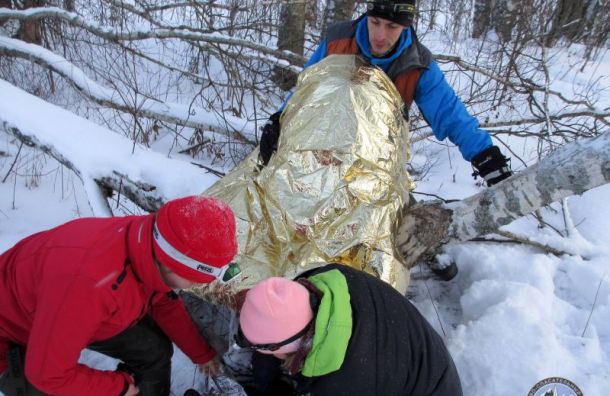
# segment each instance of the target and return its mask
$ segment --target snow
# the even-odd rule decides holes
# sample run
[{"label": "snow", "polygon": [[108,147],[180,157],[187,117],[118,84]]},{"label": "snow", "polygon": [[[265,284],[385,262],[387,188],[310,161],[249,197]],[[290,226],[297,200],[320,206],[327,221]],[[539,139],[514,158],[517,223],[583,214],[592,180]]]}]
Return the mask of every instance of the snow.
[{"label": "snow", "polygon": [[[134,181],[153,182],[161,197],[172,198],[199,193],[211,185],[216,179],[194,166],[186,162],[174,161],[159,153],[134,145],[130,140],[69,112],[35,97],[13,86],[5,81],[0,80],[0,91],[3,98],[0,102],[0,121],[9,126],[16,127],[24,133],[34,133],[41,144],[52,146],[71,161],[76,169],[80,170],[86,189],[91,189],[91,182],[94,178],[104,176],[116,171]],[[93,204],[95,207],[93,213],[99,215],[105,213],[100,204]],[[90,149],[83,149],[85,144]]]},{"label": "snow", "polygon": [[[569,236],[560,235],[549,227],[540,229],[534,217],[522,218],[507,226],[507,230],[569,253],[556,257],[534,247],[516,243],[472,242],[445,246],[443,260],[452,259],[458,264],[459,274],[453,281],[445,283],[426,278],[424,268],[415,267],[412,274],[412,287],[407,294],[444,338],[460,373],[465,395],[526,395],[533,385],[546,377],[563,377],[577,384],[586,396],[605,396],[610,384],[610,227],[610,184],[566,200],[574,228]],[[171,198],[202,192],[215,181],[214,177],[189,164],[132,144],[129,140],[91,122],[27,94],[4,81],[0,81],[0,121],[23,131],[35,134],[40,142],[53,145],[72,159],[86,185],[112,168],[134,179],[156,184],[162,197]],[[0,251],[6,250],[23,237],[77,217],[89,216],[103,212],[96,204],[92,210],[87,201],[87,189],[73,173],[49,159],[33,159],[33,151],[26,150],[17,165],[18,178],[12,173],[0,187]],[[472,180],[470,166],[462,160],[455,147],[438,150],[439,160],[418,186],[418,191],[456,199],[467,197],[483,188]],[[179,395],[200,380],[194,365],[179,351],[174,356],[173,393]],[[3,133],[0,148],[9,154],[0,158],[0,181],[6,175],[17,151],[17,146]],[[566,230],[561,207],[555,204],[543,211],[547,221],[558,230]],[[81,359],[86,363],[101,368],[114,369],[114,361],[86,351]],[[610,69],[607,61],[604,66],[587,72],[600,74]],[[569,77],[559,74],[554,78],[570,82]],[[602,74],[600,81],[610,84]]]},{"label": "snow", "polygon": [[[118,106],[129,106],[125,98],[131,96],[119,94],[115,90],[103,86],[88,77],[84,72],[62,57],[42,47],[7,37],[0,36],[0,47],[28,54],[30,58],[39,60],[45,64],[49,65],[60,74],[67,77],[79,89],[87,93],[98,102],[112,103]],[[177,103],[155,101],[145,95],[138,95],[131,99],[134,103],[138,103],[141,111],[149,114],[153,114],[163,118],[167,118],[179,120],[189,125],[218,126],[219,123],[214,116],[203,109],[191,105],[189,106]],[[226,113],[225,118],[232,127],[239,131],[244,129],[248,123],[244,120]]]}]

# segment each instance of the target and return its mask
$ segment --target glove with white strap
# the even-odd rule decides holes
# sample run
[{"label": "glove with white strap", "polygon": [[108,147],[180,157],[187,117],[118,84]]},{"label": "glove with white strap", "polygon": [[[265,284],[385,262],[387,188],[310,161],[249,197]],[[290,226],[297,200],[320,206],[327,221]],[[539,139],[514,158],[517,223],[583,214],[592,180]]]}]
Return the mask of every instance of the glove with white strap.
[{"label": "glove with white strap", "polygon": [[472,175],[476,179],[477,175],[483,177],[489,187],[511,176],[513,173],[510,166],[510,160],[503,155],[497,146],[491,146],[475,156],[471,162],[476,170]]}]

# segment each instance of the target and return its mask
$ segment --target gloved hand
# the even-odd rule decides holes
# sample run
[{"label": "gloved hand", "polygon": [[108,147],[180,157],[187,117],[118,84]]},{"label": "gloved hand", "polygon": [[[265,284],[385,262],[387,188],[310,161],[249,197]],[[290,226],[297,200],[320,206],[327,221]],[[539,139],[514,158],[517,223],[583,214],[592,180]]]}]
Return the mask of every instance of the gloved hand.
[{"label": "gloved hand", "polygon": [[486,180],[488,186],[491,186],[509,177],[513,174],[510,165],[510,161],[502,154],[497,146],[493,146],[486,149],[474,157],[471,162],[476,169],[476,171],[472,174],[475,179],[479,175]]},{"label": "gloved hand", "polygon": [[269,117],[269,119],[262,128],[262,132],[260,140],[260,149],[259,154],[263,165],[267,165],[271,157],[277,149],[277,145],[280,134],[280,120],[281,112],[276,112]]}]

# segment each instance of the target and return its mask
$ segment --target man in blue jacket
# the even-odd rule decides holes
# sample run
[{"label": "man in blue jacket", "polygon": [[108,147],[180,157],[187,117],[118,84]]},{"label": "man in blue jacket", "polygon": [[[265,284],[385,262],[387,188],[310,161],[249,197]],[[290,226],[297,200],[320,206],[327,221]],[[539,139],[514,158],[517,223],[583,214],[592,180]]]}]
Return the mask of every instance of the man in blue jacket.
[{"label": "man in blue jacket", "polygon": [[[376,0],[367,2],[368,12],[356,20],[335,24],[328,29],[328,33],[305,66],[307,68],[331,54],[357,54],[384,70],[395,84],[404,101],[406,110],[415,102],[439,141],[447,138],[458,147],[464,159],[471,162],[476,169],[475,176],[479,175],[484,178],[489,186],[497,183],[513,174],[508,160],[493,143],[488,132],[479,128],[479,122],[468,113],[464,105],[447,82],[437,63],[428,49],[419,42],[412,26],[415,13],[415,0]],[[280,116],[285,104],[272,116],[263,128],[260,145],[261,160],[266,164],[277,147],[277,141],[280,131]]]},{"label": "man in blue jacket", "polygon": [[[412,24],[415,14],[415,0],[375,0],[367,2],[367,12],[356,20],[338,23],[329,27],[328,33],[305,66],[306,68],[333,54],[349,54],[358,55],[382,69],[394,83],[404,102],[407,115],[411,105],[415,102],[438,140],[448,139],[458,147],[464,159],[471,162],[475,170],[473,176],[481,176],[490,187],[512,175],[509,161],[493,143],[488,132],[480,128],[477,120],[472,116],[447,82],[437,63],[428,49],[419,42]],[[277,143],[281,129],[280,117],[286,101],[263,127],[260,144],[260,160],[266,165],[277,148]],[[457,267],[453,264],[442,268],[431,267],[441,279],[450,280],[457,274]]]}]

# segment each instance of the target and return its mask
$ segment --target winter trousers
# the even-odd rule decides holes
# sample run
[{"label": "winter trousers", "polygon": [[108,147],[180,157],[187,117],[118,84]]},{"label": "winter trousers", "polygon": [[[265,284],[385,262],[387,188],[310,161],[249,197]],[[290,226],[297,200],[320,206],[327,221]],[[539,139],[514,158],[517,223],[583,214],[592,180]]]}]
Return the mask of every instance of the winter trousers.
[{"label": "winter trousers", "polygon": [[[171,358],[173,354],[173,345],[171,341],[149,316],[145,316],[141,321],[117,335],[109,339],[91,344],[86,348],[120,360],[124,363],[119,365],[118,369],[132,373],[139,389],[138,396],[169,396],[170,392],[171,364]],[[13,347],[9,352],[9,369],[0,378],[0,391],[7,396],[42,396],[46,395],[33,387],[24,376],[24,358],[25,352],[22,347]]]}]

